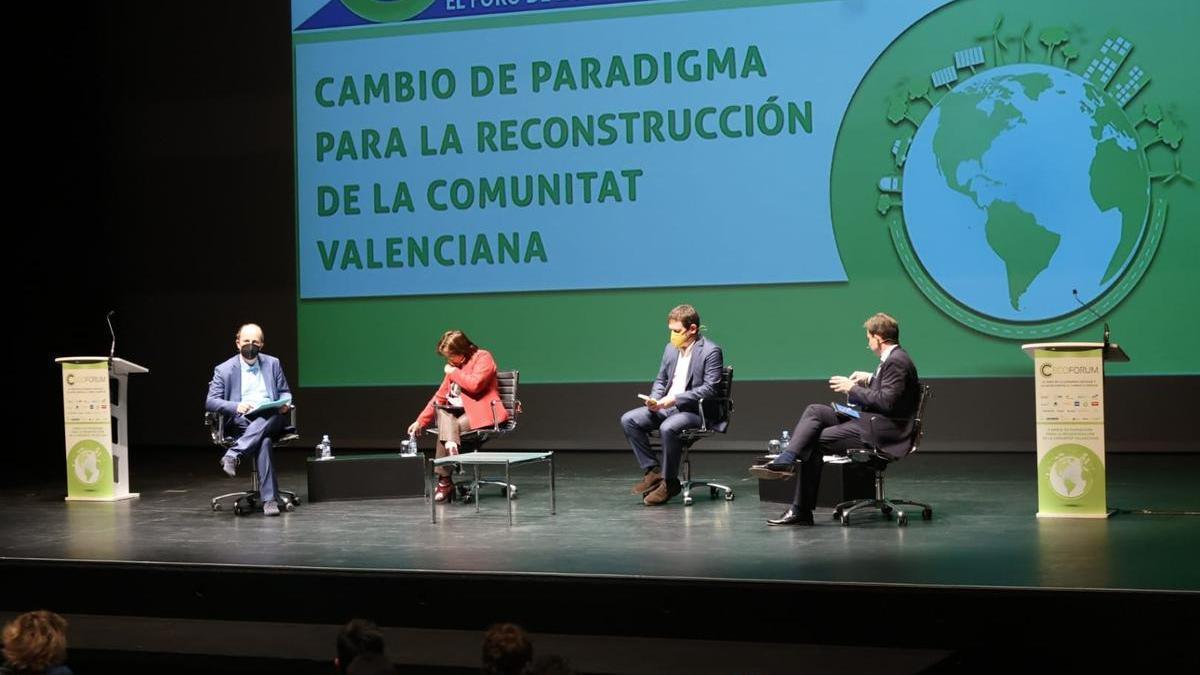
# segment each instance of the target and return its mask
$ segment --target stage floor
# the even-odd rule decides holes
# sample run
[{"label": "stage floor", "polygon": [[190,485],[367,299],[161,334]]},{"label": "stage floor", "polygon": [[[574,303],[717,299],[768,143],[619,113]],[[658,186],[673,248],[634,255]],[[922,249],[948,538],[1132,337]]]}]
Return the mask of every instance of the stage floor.
[{"label": "stage floor", "polygon": [[[521,496],[514,503],[515,525],[508,527],[504,500],[494,488],[484,493],[480,514],[470,505],[439,505],[439,522],[431,525],[428,504],[422,498],[308,503],[278,518],[210,511],[209,498],[245,486],[248,478],[226,479],[219,469],[218,452],[190,450],[136,452],[132,464],[132,486],[142,497],[121,503],[65,502],[62,482],[0,490],[0,559],[271,567],[329,570],[471,574],[562,575],[594,577],[1044,589],[1200,591],[1200,516],[1120,514],[1107,520],[1038,520],[1032,455],[929,454],[913,456],[889,469],[888,494],[931,503],[934,519],[924,523],[916,513],[905,529],[875,516],[845,528],[820,511],[814,528],[768,528],[764,521],[781,513],[783,505],[758,502],[757,483],[745,473],[752,453],[696,453],[696,473],[732,485],[738,496],[732,503],[699,493],[694,506],[645,507],[627,492],[639,473],[627,452],[557,454],[557,515],[550,515],[545,464],[513,471]],[[1109,455],[1108,503],[1112,509],[1200,512],[1195,476],[1200,475],[1200,455]],[[278,451],[282,487],[306,494],[304,452]]]}]

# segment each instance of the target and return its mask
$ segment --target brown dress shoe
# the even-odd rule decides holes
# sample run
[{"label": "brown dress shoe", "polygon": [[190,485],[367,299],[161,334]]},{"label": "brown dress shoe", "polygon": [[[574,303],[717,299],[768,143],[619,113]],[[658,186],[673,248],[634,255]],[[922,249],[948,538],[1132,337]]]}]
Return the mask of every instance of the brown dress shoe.
[{"label": "brown dress shoe", "polygon": [[662,480],[661,473],[656,470],[651,470],[645,474],[642,480],[631,488],[631,494],[638,495],[644,495],[652,490],[660,484]]},{"label": "brown dress shoe", "polygon": [[645,496],[643,503],[647,506],[652,506],[664,504],[672,498],[681,493],[681,485],[679,481],[675,480],[661,480],[655,489]]}]

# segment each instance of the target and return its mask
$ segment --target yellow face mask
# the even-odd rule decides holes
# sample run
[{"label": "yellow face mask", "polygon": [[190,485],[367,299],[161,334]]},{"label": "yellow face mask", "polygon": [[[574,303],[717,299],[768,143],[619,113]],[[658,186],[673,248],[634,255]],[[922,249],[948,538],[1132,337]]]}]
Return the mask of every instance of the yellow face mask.
[{"label": "yellow face mask", "polygon": [[678,349],[682,350],[689,337],[687,333],[677,333],[672,331],[669,336],[671,344]]}]

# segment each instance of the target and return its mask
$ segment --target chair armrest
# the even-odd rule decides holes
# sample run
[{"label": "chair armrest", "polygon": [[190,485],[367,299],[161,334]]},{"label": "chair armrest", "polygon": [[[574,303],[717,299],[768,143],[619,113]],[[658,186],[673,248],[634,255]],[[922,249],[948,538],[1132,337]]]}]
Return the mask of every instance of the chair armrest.
[{"label": "chair armrest", "polygon": [[221,413],[213,411],[206,411],[204,415],[204,423],[209,428],[210,438],[214,445],[223,446],[224,438],[224,425],[225,421],[224,417]]},{"label": "chair armrest", "polygon": [[701,426],[700,431],[707,432],[709,429],[704,408],[704,404],[706,400],[720,402],[727,402],[729,410],[725,411],[727,417],[732,408],[732,399],[728,397],[713,397],[709,399],[700,398],[698,402],[699,412],[701,419]]}]

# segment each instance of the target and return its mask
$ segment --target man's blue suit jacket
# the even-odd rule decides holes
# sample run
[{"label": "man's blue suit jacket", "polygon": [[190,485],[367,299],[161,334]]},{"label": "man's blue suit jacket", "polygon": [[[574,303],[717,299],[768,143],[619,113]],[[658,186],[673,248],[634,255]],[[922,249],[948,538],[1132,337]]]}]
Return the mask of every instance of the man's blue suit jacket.
[{"label": "man's blue suit jacket", "polygon": [[[695,344],[694,342],[685,391],[675,396],[677,410],[699,414],[699,399],[711,399],[717,395],[717,386],[721,380],[723,368],[723,352],[719,345],[701,336]],[[659,372],[653,383],[649,394],[651,398],[658,399],[665,396],[670,387],[680,355],[679,351],[674,345],[668,344],[665,349]],[[728,424],[723,417],[723,408],[715,403],[710,404],[706,401],[704,414],[713,429],[722,433]]]},{"label": "man's blue suit jacket", "polygon": [[[237,406],[241,399],[241,355],[236,355],[215,367],[205,405],[206,411],[218,412],[232,419],[237,413]],[[291,394],[290,389],[279,360],[274,357],[260,353],[258,359],[270,400],[277,400],[283,396]]]}]

